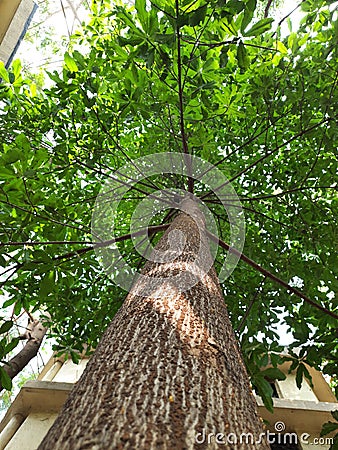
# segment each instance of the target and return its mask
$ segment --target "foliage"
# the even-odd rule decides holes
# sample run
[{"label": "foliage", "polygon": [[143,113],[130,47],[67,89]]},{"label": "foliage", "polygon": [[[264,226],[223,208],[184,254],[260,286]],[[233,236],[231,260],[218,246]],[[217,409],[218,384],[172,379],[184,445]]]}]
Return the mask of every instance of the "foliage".
[{"label": "foliage", "polygon": [[[338,430],[338,410],[330,412],[333,418],[334,418],[336,422],[332,422],[330,421],[324,424],[321,431],[321,436],[324,436]],[[338,442],[338,434],[337,432],[333,438],[333,442],[331,446],[330,445],[330,450],[334,450],[337,448]]]},{"label": "foliage", "polygon": [[38,7],[33,16],[31,22],[23,40],[18,49],[17,54],[21,61],[23,73],[33,81],[40,91],[48,80],[45,69],[57,68],[62,66],[64,52],[68,49],[71,44],[71,35],[74,31],[74,27],[81,25],[81,19],[89,9],[89,5],[87,1],[73,0],[66,2],[54,0],[45,0],[37,2]]},{"label": "foliage", "polygon": [[[258,264],[303,292],[305,296],[321,306],[321,311],[242,261],[222,287],[253,383],[271,409],[271,395],[266,378],[278,378],[277,364],[281,361],[278,328],[281,322],[287,325],[294,338],[290,351],[299,386],[306,373],[304,362],[334,376],[337,365],[337,319],[328,313],[338,310],[333,292],[336,276],[333,246],[337,211],[334,177],[336,170],[334,150],[337,146],[337,59],[338,23],[333,1],[311,0],[300,3],[305,15],[298,30],[283,36],[272,18],[256,18],[256,0],[231,1],[137,0],[133,7],[104,0],[93,2],[91,22],[76,35],[76,50],[65,53],[63,71],[49,74],[54,84],[39,94],[30,80],[22,78],[19,61],[15,61],[8,72],[0,65],[1,86],[0,142],[1,262],[4,267],[1,288],[9,297],[2,306],[13,307],[16,316],[23,310],[47,309],[51,315],[51,335],[57,339],[57,350],[74,354],[84,346],[95,347],[103,331],[118,309],[126,294],[106,278],[92,250],[90,222],[93,205],[102,185],[111,172],[140,157],[151,153],[187,151],[209,161],[224,172],[240,197],[246,216],[246,240],[244,253]],[[143,184],[134,184],[121,204],[116,237],[128,234],[133,211],[140,200],[158,188],[182,188],[188,181],[176,176],[161,175]],[[196,183],[194,193],[207,204],[217,221],[220,238],[226,242],[229,236],[228,215],[207,187]],[[131,266],[140,267],[144,262],[128,239],[118,244]],[[222,265],[226,250],[219,248],[215,269]],[[270,361],[274,368],[263,376],[259,370]],[[166,222],[166,212],[154,218],[154,225]]]},{"label": "foliage", "polygon": [[18,392],[18,391],[27,381],[31,380],[36,379],[36,375],[32,372],[28,373],[21,372],[20,375],[19,373],[15,382],[15,387],[10,390],[8,390],[4,391],[1,395],[0,404],[0,417],[1,419],[1,414],[6,411],[6,409],[10,406],[13,399]]}]

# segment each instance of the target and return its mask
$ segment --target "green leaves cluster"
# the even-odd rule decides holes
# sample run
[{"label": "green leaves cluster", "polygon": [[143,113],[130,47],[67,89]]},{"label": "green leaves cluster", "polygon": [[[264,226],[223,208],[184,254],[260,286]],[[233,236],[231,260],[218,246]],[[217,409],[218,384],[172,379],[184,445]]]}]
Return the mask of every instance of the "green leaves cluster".
[{"label": "green leaves cluster", "polygon": [[[320,435],[323,436],[327,435],[338,430],[338,411],[336,410],[337,411],[332,411],[331,414],[335,422],[330,421],[324,424],[321,431]],[[333,438],[333,442],[329,450],[333,450],[337,447],[338,441],[338,434],[337,432]]]}]

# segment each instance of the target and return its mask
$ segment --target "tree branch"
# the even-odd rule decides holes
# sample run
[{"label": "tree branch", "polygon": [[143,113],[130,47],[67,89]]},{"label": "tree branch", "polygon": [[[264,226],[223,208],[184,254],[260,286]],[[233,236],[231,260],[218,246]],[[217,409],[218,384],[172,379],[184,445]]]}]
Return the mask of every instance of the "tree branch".
[{"label": "tree branch", "polygon": [[269,10],[273,1],[274,0],[268,0],[267,4],[264,11],[264,18],[267,18],[269,13]]},{"label": "tree branch", "polygon": [[175,0],[176,8],[176,18],[177,24],[176,28],[177,42],[177,59],[178,81],[179,100],[180,124],[181,135],[182,141],[183,151],[185,155],[185,159],[188,175],[188,191],[193,194],[194,186],[194,181],[192,177],[192,172],[191,159],[189,153],[188,145],[185,131],[184,116],[183,88],[182,83],[182,73],[181,50],[181,37],[180,28],[178,24],[179,16],[179,0]]},{"label": "tree branch", "polygon": [[[1,366],[3,370],[7,373],[11,380],[23,370],[27,365],[37,354],[41,345],[43,339],[48,329],[48,328],[42,325],[41,321],[36,319],[34,320],[29,319],[27,327],[25,332],[22,337],[27,340],[27,342],[21,351],[18,353],[6,363]],[[0,381],[0,392],[4,389]]]},{"label": "tree branch", "polygon": [[251,301],[250,302],[237,328],[236,333],[238,333],[239,334],[245,324],[246,320],[247,319],[256,300],[261,291],[261,289],[266,279],[266,276],[264,276],[264,277],[260,282]]},{"label": "tree branch", "polygon": [[[241,202],[246,201],[250,201],[263,200],[273,198],[283,197],[284,195],[292,193],[301,191],[305,191],[313,189],[317,190],[322,189],[337,189],[337,186],[305,186],[303,187],[295,188],[291,189],[275,194],[270,194],[248,198],[245,197],[240,199]],[[238,199],[234,199],[235,202],[238,202]],[[227,201],[231,201],[231,199],[227,199]]]},{"label": "tree branch", "polygon": [[262,267],[254,261],[245,255],[229,245],[208,231],[207,232],[208,237],[214,242],[218,243],[221,247],[238,256],[243,261],[260,272],[264,275],[282,286],[309,304],[328,315],[338,320],[338,315],[315,302],[309,298],[297,289],[293,287],[278,277]]},{"label": "tree branch", "polygon": [[329,117],[298,133],[291,138],[279,145],[269,152],[268,152],[262,156],[245,168],[243,169],[231,178],[217,188],[212,191],[214,192],[208,192],[199,198],[202,199],[209,197],[213,193],[214,193],[227,185],[260,163],[271,156],[279,150],[292,142],[296,139],[315,129],[321,125],[322,125],[334,119]]}]

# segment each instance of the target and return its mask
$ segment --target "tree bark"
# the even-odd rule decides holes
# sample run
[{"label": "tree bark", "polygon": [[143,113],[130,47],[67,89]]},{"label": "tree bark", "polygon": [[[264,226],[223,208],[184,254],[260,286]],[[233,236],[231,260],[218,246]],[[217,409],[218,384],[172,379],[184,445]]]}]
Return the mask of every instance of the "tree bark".
[{"label": "tree bark", "polygon": [[[197,206],[189,199],[184,210],[174,220],[155,248],[155,252],[173,252],[174,240],[185,236],[185,245],[180,255],[176,252],[173,262],[147,262],[142,273],[150,278],[137,281],[120,310],[104,334],[98,347],[80,379],[71,392],[56,421],[41,444],[39,450],[171,449],[229,448],[234,449],[269,449],[268,445],[259,438],[263,431],[261,422],[256,413],[256,404],[250,388],[246,372],[230,322],[215,270],[203,271],[203,267],[211,258],[202,215]],[[184,293],[174,278],[178,273],[197,278],[197,284]],[[216,443],[216,433],[224,433],[223,444],[219,435]],[[249,433],[249,437],[240,439],[241,433]],[[198,251],[204,262],[196,264],[199,260]]]},{"label": "tree bark", "polygon": [[[37,354],[41,345],[43,339],[46,333],[48,328],[44,327],[40,321],[36,319],[29,319],[29,321],[24,335],[20,336],[24,339],[27,339],[27,342],[20,352],[19,352],[11,359],[5,364],[1,366],[6,372],[9,376],[12,379],[22,371],[26,366]],[[4,389],[0,382],[0,392]]]}]

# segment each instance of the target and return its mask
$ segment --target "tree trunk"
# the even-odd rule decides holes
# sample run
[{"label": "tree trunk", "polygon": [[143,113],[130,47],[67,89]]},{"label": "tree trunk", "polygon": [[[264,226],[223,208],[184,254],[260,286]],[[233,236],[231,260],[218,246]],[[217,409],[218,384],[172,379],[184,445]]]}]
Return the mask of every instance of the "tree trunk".
[{"label": "tree trunk", "polygon": [[[183,209],[189,214],[181,212],[175,219],[155,248],[155,252],[165,252],[173,254],[176,243],[184,234],[186,241],[181,255],[177,250],[171,263],[147,262],[142,273],[151,278],[138,280],[104,335],[95,353],[89,362],[82,376],[71,392],[58,418],[39,447],[39,450],[114,449],[192,449],[196,448],[269,449],[268,445],[259,438],[263,432],[244,366],[230,322],[215,270],[211,267],[208,273],[203,272],[203,268],[211,259],[203,216],[194,202],[188,199]],[[181,274],[187,275],[187,280],[196,277],[198,283],[185,292],[181,291],[174,277]],[[199,252],[203,261],[197,264]]]}]

